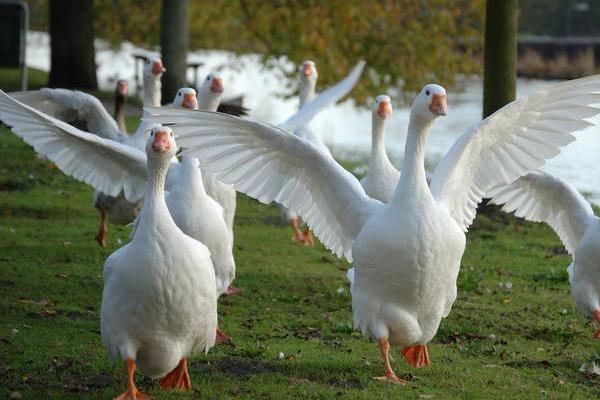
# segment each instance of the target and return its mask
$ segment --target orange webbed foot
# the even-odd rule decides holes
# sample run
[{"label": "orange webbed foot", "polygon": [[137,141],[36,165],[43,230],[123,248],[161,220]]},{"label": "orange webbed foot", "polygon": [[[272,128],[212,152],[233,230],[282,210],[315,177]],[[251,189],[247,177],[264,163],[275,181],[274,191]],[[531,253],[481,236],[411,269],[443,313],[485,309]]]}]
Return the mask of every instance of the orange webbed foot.
[{"label": "orange webbed foot", "polygon": [[419,345],[414,345],[405,347],[402,352],[410,366],[417,368],[429,365],[429,360],[428,353],[426,345],[417,344]]},{"label": "orange webbed foot", "polygon": [[127,389],[125,392],[114,398],[114,400],[148,400],[152,399],[152,397],[141,392],[136,388],[134,380],[134,376],[136,367],[135,361],[128,357],[125,361],[125,367],[127,371]]},{"label": "orange webbed foot", "polygon": [[128,390],[113,399],[114,400],[150,400],[153,398],[152,397],[143,393],[138,390],[132,391],[128,389]]},{"label": "orange webbed foot", "polygon": [[231,337],[226,334],[217,326],[216,335],[215,344],[218,344],[230,341],[231,339]]},{"label": "orange webbed foot", "polygon": [[191,390],[191,383],[189,375],[187,368],[187,361],[184,357],[179,363],[174,370],[169,373],[161,380],[160,385],[162,389],[189,390]]},{"label": "orange webbed foot", "polygon": [[243,289],[235,287],[236,286],[230,285],[229,285],[225,292],[226,295],[233,295],[241,293],[243,290]]},{"label": "orange webbed foot", "polygon": [[404,380],[397,377],[393,371],[389,371],[383,376],[375,377],[374,379],[400,385],[405,385],[409,382]]}]

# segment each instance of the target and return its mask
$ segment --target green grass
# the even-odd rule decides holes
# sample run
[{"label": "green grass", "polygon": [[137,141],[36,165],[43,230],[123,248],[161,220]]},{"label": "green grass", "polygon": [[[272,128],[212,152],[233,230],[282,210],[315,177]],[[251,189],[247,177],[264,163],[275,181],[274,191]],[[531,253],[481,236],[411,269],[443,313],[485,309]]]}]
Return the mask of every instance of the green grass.
[{"label": "green grass", "polygon": [[[1,89],[7,92],[14,91],[20,91],[21,89],[20,85],[21,73],[20,69],[12,68],[0,68],[0,89]],[[28,68],[28,90],[35,90],[47,86],[48,80],[48,73],[34,68]]]},{"label": "green grass", "polygon": [[[393,349],[394,366],[399,376],[410,381],[407,387],[398,387],[371,379],[383,372],[377,346],[352,330],[349,288],[345,276],[346,265],[319,245],[306,249],[290,242],[291,232],[280,221],[278,210],[239,195],[235,229],[236,285],[244,289],[243,294],[219,300],[220,326],[235,339],[233,344],[216,346],[208,354],[192,357],[190,371],[194,390],[190,393],[166,393],[159,390],[157,382],[137,376],[138,387],[160,399],[223,398],[336,398],[531,399],[590,399],[600,397],[600,378],[583,375],[578,369],[582,363],[600,359],[600,342],[591,340],[592,329],[574,310],[565,269],[570,261],[555,235],[546,226],[532,224],[494,213],[479,216],[468,235],[468,243],[459,278],[459,294],[453,310],[429,346],[432,366],[412,371],[406,364],[397,349]],[[99,218],[91,204],[92,190],[61,174],[5,128],[0,131],[0,400],[16,389],[27,399],[110,399],[125,388],[125,376],[121,363],[110,365],[101,342],[99,323],[103,260],[128,239],[129,228],[109,226],[109,247],[101,250],[93,240]],[[508,293],[499,284],[508,282],[514,284]]]}]

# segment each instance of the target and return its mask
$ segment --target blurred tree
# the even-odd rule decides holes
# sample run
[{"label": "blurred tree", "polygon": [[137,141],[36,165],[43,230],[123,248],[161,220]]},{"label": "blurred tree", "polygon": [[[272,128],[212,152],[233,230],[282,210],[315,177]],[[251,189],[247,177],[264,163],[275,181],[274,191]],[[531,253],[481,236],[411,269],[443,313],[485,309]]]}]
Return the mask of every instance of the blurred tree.
[{"label": "blurred tree", "polygon": [[93,8],[92,0],[50,0],[49,15],[49,27],[51,50],[51,66],[49,78],[49,87],[78,88],[96,90],[97,86],[94,41]]},{"label": "blurred tree", "polygon": [[167,71],[163,74],[162,81],[162,98],[163,103],[171,102],[178,89],[187,85],[186,73],[187,67],[188,35],[188,0],[162,0],[162,7],[160,27],[160,37],[162,57],[163,62]]},{"label": "blurred tree", "polygon": [[[433,82],[451,85],[458,74],[481,73],[483,33],[484,0],[431,0],[424,2],[409,0],[332,0],[325,2],[317,0],[287,0],[265,1],[239,0],[216,0],[212,1],[194,1],[189,3],[189,45],[191,49],[220,49],[238,53],[260,53],[266,65],[279,65],[280,56],[285,56],[296,64],[308,58],[316,60],[319,71],[319,87],[326,87],[342,78],[359,59],[366,59],[368,66],[358,86],[351,94],[360,101],[389,90],[393,96],[400,96],[402,92],[420,89],[424,83]],[[94,0],[96,15],[96,34],[116,46],[124,40],[149,48],[159,45],[159,33],[161,0]],[[295,69],[284,71],[291,76],[295,74]],[[31,3],[41,3],[48,0],[30,0]]]},{"label": "blurred tree", "polygon": [[483,117],[487,117],[506,104],[514,100],[516,95],[517,53],[517,27],[518,7],[517,0],[487,0],[486,8],[484,64],[484,84]]}]

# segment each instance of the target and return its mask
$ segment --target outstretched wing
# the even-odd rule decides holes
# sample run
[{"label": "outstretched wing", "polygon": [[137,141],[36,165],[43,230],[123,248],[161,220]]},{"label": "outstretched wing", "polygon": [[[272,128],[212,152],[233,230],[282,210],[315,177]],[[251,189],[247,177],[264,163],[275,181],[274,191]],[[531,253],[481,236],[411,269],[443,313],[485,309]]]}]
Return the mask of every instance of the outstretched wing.
[{"label": "outstretched wing", "polygon": [[126,198],[131,201],[139,200],[144,194],[146,178],[146,157],[145,153],[135,148],[82,131],[68,124],[47,115],[15,100],[0,90],[0,119],[9,126],[12,131],[32,146],[39,153],[44,155],[56,164],[64,173],[88,184],[96,189],[113,196],[118,195],[122,189]]},{"label": "outstretched wing", "polygon": [[322,110],[331,105],[337,102],[351,91],[356,84],[366,64],[366,61],[360,61],[351,72],[350,74],[337,84],[327,89],[305,105],[287,120],[278,126],[285,130],[291,131],[307,124],[316,115]]},{"label": "outstretched wing", "polygon": [[380,202],[367,196],[355,177],[344,169],[329,155],[317,149],[314,144],[276,127],[266,124],[219,113],[199,111],[154,108],[145,110],[152,116],[147,118],[151,122],[160,122],[173,128],[177,136],[178,144],[185,148],[183,152],[200,158],[202,166],[215,173],[218,179],[226,183],[233,184],[236,190],[246,193],[264,203],[277,202],[296,211],[308,224],[325,245],[338,256],[344,255],[348,260],[352,259],[351,252],[352,242],[368,218],[382,206]]},{"label": "outstretched wing", "polygon": [[64,122],[71,124],[83,130],[96,134],[101,137],[117,141],[121,141],[127,136],[119,130],[115,120],[110,116],[105,108],[97,98],[89,94],[74,90],[44,88],[36,91],[18,92],[9,94],[17,100]]},{"label": "outstretched wing", "polygon": [[573,254],[574,250],[590,224],[596,218],[590,205],[576,189],[566,182],[541,172],[533,172],[521,177],[511,184],[492,189],[489,194],[494,204],[503,205],[503,210],[507,212],[515,212],[516,216],[535,222],[544,222],[550,225],[560,237],[568,252]]},{"label": "outstretched wing", "polygon": [[600,109],[592,105],[600,103],[600,75],[566,82],[553,86],[527,98],[510,103],[462,134],[443,159],[438,164],[431,178],[431,189],[434,196],[440,203],[444,204],[457,223],[466,231],[474,219],[477,205],[489,189],[512,182],[520,176],[543,165],[546,160],[555,156],[560,152],[559,148],[575,140],[571,133],[585,128],[593,124],[584,120],[599,113]]}]

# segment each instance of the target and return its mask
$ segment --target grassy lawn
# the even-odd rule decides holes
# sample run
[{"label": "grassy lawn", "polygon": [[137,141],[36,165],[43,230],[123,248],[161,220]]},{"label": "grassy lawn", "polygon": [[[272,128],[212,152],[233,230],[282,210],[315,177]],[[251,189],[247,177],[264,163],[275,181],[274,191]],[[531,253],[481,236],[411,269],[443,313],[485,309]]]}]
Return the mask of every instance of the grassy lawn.
[{"label": "grassy lawn", "polygon": [[[158,390],[158,383],[137,375],[138,387],[160,399],[222,398],[275,399],[283,398],[412,399],[590,399],[600,397],[600,378],[578,372],[581,363],[600,360],[600,342],[591,340],[592,329],[575,311],[568,286],[566,268],[570,261],[556,236],[546,226],[526,223],[494,212],[479,216],[471,229],[459,279],[459,295],[452,311],[429,346],[432,366],[416,370],[409,369],[397,348],[392,351],[397,374],[411,383],[401,388],[371,379],[384,371],[377,346],[352,330],[349,286],[344,275],[348,265],[334,257],[320,245],[308,249],[292,244],[288,227],[281,224],[278,210],[238,194],[235,255],[238,269],[236,285],[244,289],[242,294],[220,300],[219,311],[222,329],[233,337],[233,344],[215,346],[208,354],[192,357],[190,371],[194,390],[190,393],[168,393]],[[11,391],[18,390],[25,399],[110,399],[125,388],[125,377],[121,362],[111,366],[101,342],[99,323],[103,261],[108,255],[128,240],[129,227],[109,226],[109,247],[101,250],[93,240],[98,222],[90,188],[66,177],[7,130],[0,127],[0,399],[7,399]]]},{"label": "grassy lawn", "polygon": [[[20,83],[21,75],[20,69],[12,68],[0,68],[0,88],[6,92],[15,91],[21,91]],[[33,90],[41,88],[46,86],[48,82],[48,73],[34,68],[28,68],[28,89]]]}]

